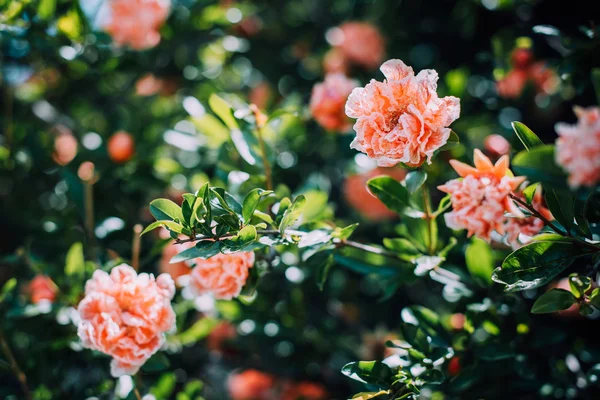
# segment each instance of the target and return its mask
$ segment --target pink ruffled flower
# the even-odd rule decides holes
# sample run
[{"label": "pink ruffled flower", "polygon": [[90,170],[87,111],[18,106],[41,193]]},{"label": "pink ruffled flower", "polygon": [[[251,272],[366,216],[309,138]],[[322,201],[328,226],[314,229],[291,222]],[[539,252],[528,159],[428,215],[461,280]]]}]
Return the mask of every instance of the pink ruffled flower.
[{"label": "pink ruffled flower", "polygon": [[349,131],[352,125],[345,113],[345,104],[348,97],[354,88],[358,86],[358,81],[347,78],[344,74],[330,74],[325,77],[324,82],[317,84],[313,87],[310,103],[310,110],[315,120],[323,127],[328,130],[343,132]]},{"label": "pink ruffled flower", "polygon": [[495,231],[504,236],[504,228],[506,220],[505,211],[519,217],[525,216],[508,196],[524,182],[525,177],[513,177],[507,174],[509,170],[509,156],[502,156],[495,165],[477,148],[474,153],[475,168],[456,160],[450,160],[451,165],[462,178],[452,180],[437,188],[443,192],[451,194],[452,211],[445,214],[446,225],[452,229],[467,229],[469,237],[474,235],[489,242],[491,233]]},{"label": "pink ruffled flower", "polygon": [[360,213],[365,218],[371,221],[380,221],[392,219],[397,217],[396,213],[390,210],[375,196],[368,190],[367,181],[377,176],[387,175],[399,181],[403,180],[406,175],[406,170],[399,168],[377,168],[362,174],[349,175],[344,182],[343,191],[345,199],[351,207]]},{"label": "pink ruffled flower", "polygon": [[374,69],[382,62],[385,56],[385,41],[378,29],[372,24],[361,22],[347,22],[338,27],[331,30],[328,39],[334,47],[340,51],[346,59],[355,64],[368,69]]},{"label": "pink ruffled flower", "polygon": [[192,270],[190,286],[197,295],[212,293],[216,299],[224,299],[229,300],[239,295],[249,275],[249,269],[253,266],[255,258],[253,252],[239,252],[231,254],[218,254],[205,260],[201,259],[195,259],[196,265]]},{"label": "pink ruffled flower", "polygon": [[161,38],[159,30],[168,17],[170,5],[170,1],[166,0],[109,0],[109,17],[103,29],[112,36],[113,41],[119,46],[128,46],[136,50],[141,50],[153,47],[159,43]]},{"label": "pink ruffled flower", "polygon": [[438,75],[434,70],[423,70],[415,76],[413,70],[400,60],[388,60],[380,68],[387,80],[382,82],[373,80],[363,88],[357,88],[353,90],[346,104],[346,115],[357,120],[354,126],[357,135],[350,147],[366,154],[377,161],[379,166],[392,166],[401,162],[411,166],[419,166],[426,160],[430,163],[434,152],[446,144],[451,132],[448,126],[460,116],[460,99],[451,96],[439,98],[436,92]]},{"label": "pink ruffled flower", "polygon": [[573,189],[582,186],[593,186],[600,182],[600,107],[595,107],[585,108],[575,107],[574,111],[578,118],[577,125],[570,125],[563,123],[556,124],[555,129],[559,136],[556,143],[556,162],[564,168],[569,174],[568,182]]},{"label": "pink ruffled flower", "polygon": [[[540,219],[533,216],[521,218],[513,217],[508,217],[505,225],[506,239],[513,249],[517,249],[528,243],[532,237],[540,232],[545,226],[544,222]],[[542,194],[542,187],[538,186],[532,200],[532,206],[537,211],[545,218],[550,221],[554,219],[553,215],[545,205]],[[522,193],[517,193],[515,194],[524,200]]]},{"label": "pink ruffled flower", "polygon": [[274,398],[273,393],[275,383],[275,379],[273,376],[257,370],[251,369],[230,376],[227,383],[229,393],[232,400],[268,400]]},{"label": "pink ruffled flower", "polygon": [[110,274],[97,269],[90,280],[86,283],[85,296],[78,306],[78,310],[81,320],[78,329],[78,334],[84,347],[97,350],[113,357],[111,364],[111,374],[115,377],[135,374],[139,369],[165,342],[165,332],[172,330],[175,326],[175,315],[170,302],[175,292],[174,282],[169,275],[161,274],[155,279],[153,275],[142,273],[138,275],[130,265],[122,264],[113,268]]}]

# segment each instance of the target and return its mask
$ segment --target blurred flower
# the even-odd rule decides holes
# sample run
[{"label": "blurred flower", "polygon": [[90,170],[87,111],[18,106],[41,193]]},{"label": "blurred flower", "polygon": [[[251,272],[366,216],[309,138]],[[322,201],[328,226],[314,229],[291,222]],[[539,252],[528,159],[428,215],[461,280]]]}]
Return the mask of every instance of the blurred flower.
[{"label": "blurred flower", "polygon": [[486,137],[484,143],[484,147],[486,152],[490,157],[494,158],[498,158],[504,155],[509,155],[511,147],[509,142],[502,136],[498,134],[493,134]]},{"label": "blurred flower", "polygon": [[547,66],[545,62],[538,62],[531,65],[528,71],[530,79],[533,81],[538,92],[547,94],[551,94],[555,93],[558,88],[560,82],[559,78],[554,70]]},{"label": "blurred flower", "polygon": [[505,98],[518,98],[521,94],[526,85],[528,79],[528,75],[526,70],[514,69],[508,72],[505,77],[498,81],[496,85],[496,88],[499,96]]},{"label": "blurred flower", "polygon": [[354,88],[358,86],[358,81],[349,79],[344,74],[330,74],[325,77],[324,82],[317,84],[313,87],[310,103],[310,109],[313,117],[321,126],[328,130],[342,132],[346,132],[350,130],[352,125],[345,113],[345,104],[348,97]]},{"label": "blurred flower", "polygon": [[452,376],[457,376],[460,372],[462,368],[461,369],[461,364],[460,357],[456,356],[452,357],[448,363],[448,367],[447,365],[449,375]]},{"label": "blurred flower", "polygon": [[511,55],[511,62],[514,67],[518,69],[523,69],[528,67],[532,63],[533,59],[533,54],[531,50],[527,48],[516,48]]},{"label": "blurred flower", "polygon": [[221,321],[210,333],[207,338],[207,348],[212,351],[219,352],[223,352],[226,348],[227,343],[232,340],[237,336],[236,327],[228,321]]},{"label": "blurred flower", "polygon": [[348,176],[345,181],[343,187],[344,197],[351,207],[357,211],[365,218],[372,221],[380,221],[394,218],[398,215],[389,209],[375,196],[368,190],[367,181],[377,176],[384,175],[388,175],[399,181],[403,180],[406,175],[406,170],[399,168],[384,168],[378,167],[366,173]]},{"label": "blurred flower", "polygon": [[282,392],[279,398],[282,400],[325,400],[328,396],[326,389],[322,384],[308,381],[304,381],[296,383],[290,382],[285,383],[283,387]]},{"label": "blurred flower", "polygon": [[464,314],[460,313],[454,313],[456,314],[452,314],[450,318],[449,323],[452,329],[458,331],[463,329],[466,321],[466,318]]},{"label": "blurred flower", "polygon": [[385,41],[378,29],[372,24],[361,22],[347,22],[336,28],[332,29],[328,35],[328,39],[335,48],[341,51],[345,58],[355,64],[368,69],[374,69],[384,60],[385,54]]},{"label": "blurred flower", "polygon": [[44,302],[53,303],[56,298],[56,296],[58,289],[54,282],[47,276],[43,275],[37,275],[28,283],[27,290],[33,304],[38,304]]},{"label": "blurred flower", "polygon": [[266,110],[270,100],[273,94],[273,92],[270,86],[267,82],[263,81],[251,89],[248,95],[248,99],[249,103],[254,104],[261,110]]},{"label": "blurred flower", "polygon": [[255,15],[252,15],[245,17],[238,23],[234,27],[234,31],[237,35],[242,36],[248,38],[252,37],[258,34],[262,29],[264,24],[261,18]]},{"label": "blurred flower", "polygon": [[177,89],[177,85],[175,81],[171,79],[158,78],[152,74],[146,74],[136,81],[135,87],[137,96],[151,96],[157,94],[161,95],[166,96],[173,94]]},{"label": "blurred flower", "polygon": [[95,166],[92,162],[88,161],[86,161],[81,164],[78,169],[78,176],[81,180],[86,182],[90,182],[95,180]]},{"label": "blurred flower", "polygon": [[366,360],[376,360],[383,359],[398,353],[398,349],[390,347],[387,347],[386,342],[397,340],[399,339],[398,335],[380,326],[378,326],[374,331],[362,334],[362,342],[359,353],[360,358]]},{"label": "blurred flower", "polygon": [[[513,249],[519,248],[528,243],[534,235],[538,234],[544,227],[544,222],[540,219],[533,216],[521,218],[511,217],[507,218],[505,229],[507,236],[507,240]],[[542,194],[542,187],[538,186],[532,200],[532,207],[548,220],[553,220],[554,218],[549,209],[545,207],[545,205]],[[523,199],[524,199],[522,192],[515,193],[515,195]]]},{"label": "blurred flower", "polygon": [[104,30],[108,32],[117,46],[128,46],[136,50],[142,50],[156,46],[160,41],[160,36],[159,29],[168,17],[170,5],[170,1],[166,0],[109,0],[110,15],[104,26]]},{"label": "blurred flower", "polygon": [[229,393],[232,400],[267,400],[272,398],[273,390],[275,383],[275,378],[268,374],[252,369],[247,370],[230,376],[227,383]]},{"label": "blurred flower", "polygon": [[64,166],[68,164],[76,157],[78,149],[78,144],[77,140],[72,133],[71,130],[61,125],[55,127],[57,134],[54,140],[54,147],[53,158],[56,163],[62,166]]},{"label": "blurred flower", "polygon": [[135,152],[135,143],[132,135],[127,132],[123,131],[119,131],[110,137],[107,144],[108,153],[111,160],[116,163],[124,163],[130,160],[133,156]]},{"label": "blurred flower", "polygon": [[515,190],[524,182],[525,177],[513,177],[509,171],[509,156],[503,156],[494,164],[479,150],[475,148],[474,155],[475,168],[456,160],[451,160],[450,163],[462,179],[454,179],[437,188],[452,195],[452,211],[445,214],[446,225],[452,229],[468,229],[468,236],[474,235],[489,242],[491,234],[494,230],[503,236],[505,232],[504,228],[506,220],[505,212],[509,212],[518,217],[524,217],[524,215],[509,196]]},{"label": "blurred flower", "polygon": [[169,274],[179,287],[181,284],[180,277],[191,274],[191,269],[187,262],[184,261],[175,263],[170,263],[170,260],[176,255],[189,248],[194,246],[194,242],[180,244],[174,243],[168,243],[163,249],[161,258],[159,264],[159,272]]},{"label": "blurred flower", "polygon": [[332,74],[337,73],[348,74],[349,68],[348,61],[341,50],[335,48],[328,51],[325,55],[323,61],[323,68],[326,74]]},{"label": "blurred flower", "polygon": [[353,90],[346,104],[346,113],[349,117],[358,119],[353,127],[357,135],[350,147],[366,154],[377,161],[379,166],[392,166],[401,162],[411,166],[419,166],[426,160],[430,163],[434,152],[443,146],[447,141],[451,132],[448,126],[460,116],[460,99],[451,96],[439,98],[436,92],[438,75],[434,70],[423,70],[415,76],[413,70],[400,60],[388,60],[380,68],[387,80],[380,82],[373,80],[363,88],[357,88]]},{"label": "blurred flower", "polygon": [[582,186],[592,187],[600,181],[600,107],[595,107],[585,108],[575,107],[574,111],[578,118],[578,122],[574,125],[570,125],[563,123],[556,124],[555,129],[559,136],[556,142],[556,162],[566,170],[569,174],[568,182],[573,189]]},{"label": "blurred flower", "polygon": [[207,293],[212,293],[216,299],[225,299],[229,300],[239,295],[249,275],[248,269],[253,266],[255,257],[253,252],[240,252],[231,254],[218,254],[205,260],[201,259],[195,259],[196,265],[191,272],[191,278],[190,287],[198,296]]},{"label": "blurred flower", "polygon": [[168,275],[162,274],[157,277],[144,273],[138,275],[130,265],[122,264],[113,268],[110,274],[97,269],[90,280],[86,283],[85,296],[78,306],[81,321],[78,328],[78,334],[84,347],[97,350],[113,357],[111,364],[111,374],[115,377],[135,374],[144,363],[161,347],[165,340],[164,333],[175,328],[175,315],[170,302],[175,292],[174,283]]}]

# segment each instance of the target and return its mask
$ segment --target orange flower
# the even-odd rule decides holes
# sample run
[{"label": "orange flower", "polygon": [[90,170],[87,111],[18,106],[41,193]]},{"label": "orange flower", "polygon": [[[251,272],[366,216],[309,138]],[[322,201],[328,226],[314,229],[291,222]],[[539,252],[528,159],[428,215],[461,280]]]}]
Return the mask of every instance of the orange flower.
[{"label": "orange flower", "polygon": [[127,45],[136,50],[142,50],[156,46],[160,41],[160,36],[159,29],[166,20],[168,16],[170,5],[170,1],[166,0],[109,0],[110,16],[104,28],[112,37],[113,41],[119,46],[125,46]]},{"label": "orange flower", "polygon": [[227,383],[229,393],[232,400],[267,400],[273,398],[272,393],[275,383],[274,377],[270,375],[254,369],[250,369],[243,372],[235,374],[230,376]]},{"label": "orange flower", "polygon": [[[507,241],[514,250],[529,242],[531,237],[539,233],[544,227],[544,222],[540,219],[531,215],[530,217],[521,218],[513,217],[507,218],[505,229],[507,236]],[[553,220],[554,218],[549,209],[545,207],[545,204],[542,195],[542,187],[538,186],[532,200],[532,207],[548,220]],[[516,195],[524,199],[523,193],[516,193]]]},{"label": "orange flower", "polygon": [[390,210],[376,197],[368,190],[367,181],[377,176],[388,175],[397,180],[402,181],[406,175],[406,171],[399,168],[376,168],[366,173],[348,176],[345,181],[343,187],[344,196],[347,202],[365,218],[372,221],[378,221],[387,220],[397,217],[396,213]]},{"label": "orange flower", "polygon": [[578,118],[577,125],[570,125],[563,123],[556,124],[555,129],[559,136],[556,142],[556,162],[564,168],[569,174],[568,182],[573,189],[582,186],[594,186],[600,182],[600,107],[595,107],[585,108],[575,107],[574,111]]},{"label": "orange flower", "polygon": [[86,283],[85,296],[78,306],[78,310],[81,320],[78,329],[78,334],[84,347],[97,350],[113,357],[111,364],[111,374],[115,377],[135,374],[144,363],[161,347],[165,340],[165,333],[175,327],[175,315],[170,302],[175,292],[174,282],[167,274],[161,274],[155,279],[153,275],[142,273],[138,275],[130,265],[122,264],[113,268],[110,274],[97,269],[90,280]]},{"label": "orange flower", "polygon": [[57,292],[57,288],[53,281],[48,277],[44,275],[36,275],[30,282],[27,288],[31,298],[31,302],[34,304],[38,304],[42,302],[47,302],[51,303],[55,300]]},{"label": "orange flower", "polygon": [[248,269],[253,266],[255,257],[253,252],[240,252],[231,254],[218,254],[205,260],[201,259],[195,259],[196,266],[192,269],[190,286],[197,295],[201,295],[207,293],[212,293],[216,299],[225,299],[229,300],[239,295],[246,281],[249,274]]},{"label": "orange flower", "polygon": [[283,388],[280,398],[282,400],[325,400],[328,394],[324,386],[319,383],[306,381],[295,383],[286,383]]},{"label": "orange flower", "polygon": [[361,22],[347,22],[338,27],[333,29],[328,37],[328,39],[335,48],[340,50],[346,59],[355,64],[368,69],[374,69],[382,62],[385,56],[385,41],[378,29],[372,24]]},{"label": "orange flower", "polygon": [[547,66],[545,62],[536,62],[529,67],[529,75],[531,79],[534,83],[538,91],[547,94],[551,94],[555,93],[559,85],[560,81],[555,71]]},{"label": "orange flower", "polygon": [[508,98],[513,99],[518,98],[521,94],[526,85],[528,79],[528,75],[526,70],[522,69],[514,69],[505,74],[507,75],[496,83],[496,88],[499,96],[503,98]]},{"label": "orange flower", "polygon": [[71,131],[71,130],[61,125],[57,125],[55,129],[58,133],[54,140],[54,151],[52,156],[54,161],[59,165],[64,166],[68,164],[76,157],[78,150],[78,144],[77,140]]},{"label": "orange flower", "polygon": [[460,116],[460,99],[451,96],[439,98],[436,92],[438,75],[434,70],[423,70],[415,76],[413,70],[400,60],[388,60],[380,68],[387,80],[380,82],[373,80],[363,88],[357,88],[353,90],[346,104],[346,115],[357,120],[354,126],[357,135],[350,147],[366,154],[377,161],[379,166],[392,166],[401,162],[411,166],[419,166],[426,160],[430,163],[434,152],[443,146],[447,141],[451,132],[448,126]]},{"label": "orange flower", "polygon": [[452,229],[467,229],[469,237],[473,234],[489,242],[491,233],[495,231],[502,235],[505,233],[505,212],[509,212],[518,217],[524,217],[524,215],[509,196],[515,190],[524,182],[525,177],[513,177],[509,170],[509,156],[503,156],[494,164],[477,148],[474,152],[475,168],[456,160],[450,160],[451,165],[462,178],[452,180],[437,188],[442,191],[451,194],[453,211],[445,214],[446,225]]},{"label": "orange flower", "polygon": [[175,263],[170,263],[170,261],[174,256],[191,247],[193,247],[194,243],[178,244],[168,243],[163,249],[161,258],[159,264],[160,273],[165,273],[171,276],[175,283],[179,285],[179,278],[190,274],[191,269],[187,262],[184,261]]},{"label": "orange flower", "polygon": [[213,351],[218,352],[223,352],[226,348],[227,343],[232,340],[237,336],[236,327],[232,324],[227,321],[221,321],[210,333],[207,338],[207,348]]},{"label": "orange flower", "polygon": [[324,82],[317,84],[313,87],[310,103],[310,110],[315,120],[323,127],[328,130],[343,132],[349,131],[351,127],[351,122],[345,114],[344,108],[347,99],[354,88],[358,86],[358,81],[349,79],[344,74],[330,74],[325,77]]}]

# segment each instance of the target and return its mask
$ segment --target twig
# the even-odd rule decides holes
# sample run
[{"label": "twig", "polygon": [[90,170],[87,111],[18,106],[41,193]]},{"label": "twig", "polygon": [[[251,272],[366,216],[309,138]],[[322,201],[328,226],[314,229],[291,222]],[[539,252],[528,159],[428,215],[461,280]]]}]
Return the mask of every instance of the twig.
[{"label": "twig", "polygon": [[510,198],[529,211],[533,215],[541,220],[548,226],[557,233],[563,236],[572,236],[568,232],[564,232],[561,230],[554,224],[546,218],[540,213],[532,206],[531,206],[521,199],[513,194],[509,194]]},{"label": "twig", "polygon": [[259,143],[263,165],[265,171],[266,187],[267,190],[273,190],[272,174],[271,167],[267,157],[266,146],[262,134],[262,128],[264,123],[262,120],[266,118],[261,112],[256,105],[252,104],[249,106],[254,113],[256,121],[257,130],[257,136]]},{"label": "twig", "polygon": [[134,233],[133,237],[132,250],[132,266],[137,272],[139,268],[139,263],[141,244],[141,237],[140,235],[143,229],[141,224],[136,224],[133,229],[133,233]]},{"label": "twig", "polygon": [[432,211],[430,206],[429,197],[429,193],[426,185],[423,185],[422,189],[422,193],[425,211],[425,218],[427,219],[428,235],[429,240],[428,245],[428,251],[429,255],[433,255],[435,251],[434,245],[433,234],[433,228],[434,218],[432,215]]},{"label": "twig", "polygon": [[6,358],[10,365],[12,371],[18,380],[21,386],[22,391],[25,399],[30,400],[32,399],[31,393],[27,384],[27,380],[26,376],[21,369],[18,364],[5,338],[3,331],[0,328],[0,346]]},{"label": "twig", "polygon": [[93,190],[93,180],[85,181],[83,183],[85,191],[84,193],[85,197],[85,229],[88,237],[89,243],[89,255],[91,260],[94,261],[95,259],[95,245],[94,222],[94,213]]},{"label": "twig", "polygon": [[140,386],[141,387],[143,383],[139,374],[140,373],[136,373],[133,378],[134,378],[134,385],[133,390],[137,400],[142,400],[142,397],[139,391],[138,386]]}]

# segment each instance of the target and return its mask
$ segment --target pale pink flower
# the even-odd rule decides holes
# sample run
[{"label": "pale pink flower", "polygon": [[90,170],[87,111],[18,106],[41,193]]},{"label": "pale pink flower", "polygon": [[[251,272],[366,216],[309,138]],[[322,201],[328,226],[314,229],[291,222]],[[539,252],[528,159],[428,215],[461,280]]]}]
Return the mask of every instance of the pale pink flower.
[{"label": "pale pink flower", "polygon": [[509,172],[509,159],[506,155],[501,157],[495,165],[477,148],[474,153],[475,168],[456,160],[450,160],[451,165],[462,178],[452,180],[437,188],[442,191],[451,194],[452,211],[445,214],[446,225],[452,229],[467,229],[469,237],[474,234],[480,238],[489,241],[491,233],[495,231],[502,235],[505,233],[504,228],[506,220],[505,212],[509,212],[518,217],[524,216],[509,195],[524,182],[525,177],[513,177]]},{"label": "pale pink flower", "polygon": [[230,376],[227,382],[228,391],[232,400],[268,400],[274,398],[274,393],[275,379],[272,375],[253,369],[249,369],[247,370]]},{"label": "pale pink flower", "polygon": [[141,50],[153,47],[159,43],[161,38],[159,30],[168,17],[170,5],[170,0],[109,0],[109,15],[103,29],[111,35],[114,42],[119,46],[128,46],[136,50]]},{"label": "pale pink flower", "polygon": [[344,57],[351,62],[368,69],[374,69],[382,62],[385,56],[385,42],[383,37],[377,28],[372,24],[361,22],[347,22],[336,28],[332,29],[328,35],[328,39],[336,49],[340,50]]},{"label": "pale pink flower", "polygon": [[594,186],[600,182],[600,107],[595,107],[585,108],[575,107],[574,111],[578,118],[578,122],[574,125],[570,125],[563,123],[556,124],[555,129],[559,136],[556,142],[556,162],[564,168],[569,174],[568,182],[573,189],[582,186]]},{"label": "pale pink flower", "polygon": [[162,274],[155,279],[153,275],[142,273],[138,275],[130,265],[122,264],[113,268],[110,274],[97,269],[90,280],[86,283],[85,296],[78,306],[78,310],[81,320],[78,329],[78,334],[84,347],[97,350],[113,357],[111,364],[111,374],[115,377],[135,374],[139,369],[165,342],[165,332],[172,330],[175,326],[175,314],[170,302],[175,292],[175,286],[170,276]]},{"label": "pale pink flower", "polygon": [[448,126],[460,116],[460,100],[451,96],[439,98],[436,92],[438,76],[434,70],[423,70],[415,76],[413,70],[400,60],[388,60],[380,68],[386,78],[383,82],[373,80],[363,88],[354,88],[346,104],[346,113],[349,117],[358,119],[353,127],[357,135],[350,147],[366,154],[377,161],[379,166],[392,166],[401,162],[411,166],[419,166],[427,159],[429,164],[434,153],[445,144],[452,133]]},{"label": "pale pink flower", "polygon": [[328,130],[343,132],[349,131],[352,125],[345,113],[345,104],[348,97],[354,88],[358,86],[358,81],[347,78],[344,74],[330,74],[325,77],[324,82],[317,84],[313,87],[310,103],[310,109],[313,117],[321,126]]},{"label": "pale pink flower", "polygon": [[[505,223],[506,239],[513,249],[517,249],[528,243],[534,235],[538,234],[544,227],[545,223],[540,219],[534,216],[520,218],[516,217],[509,217]],[[542,194],[542,187],[538,186],[532,200],[532,206],[537,211],[545,218],[550,221],[554,219],[553,215],[545,205]],[[521,192],[515,193],[515,195],[525,200]]]},{"label": "pale pink flower", "polygon": [[198,295],[212,293],[216,299],[225,299],[229,300],[239,295],[249,275],[249,269],[253,266],[255,258],[253,252],[240,252],[229,254],[218,254],[205,260],[201,259],[195,259],[196,265],[191,272],[191,277],[190,288]]},{"label": "pale pink flower", "polygon": [[509,155],[511,147],[509,141],[502,136],[498,134],[493,134],[486,137],[484,141],[484,147],[487,154],[494,158],[498,158],[503,155]]}]

